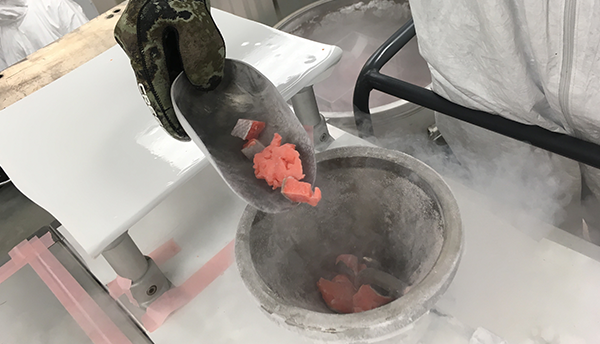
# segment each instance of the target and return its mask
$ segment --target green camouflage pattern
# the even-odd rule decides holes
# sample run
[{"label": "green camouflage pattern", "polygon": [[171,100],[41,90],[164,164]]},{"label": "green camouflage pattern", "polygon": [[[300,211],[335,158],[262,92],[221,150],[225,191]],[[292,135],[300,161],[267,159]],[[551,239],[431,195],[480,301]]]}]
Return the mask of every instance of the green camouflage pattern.
[{"label": "green camouflage pattern", "polygon": [[182,70],[194,86],[207,90],[214,89],[222,79],[225,57],[225,46],[224,41],[210,14],[208,0],[130,0],[122,16],[117,23],[114,33],[117,41],[129,57],[138,82],[138,87],[144,100],[161,125],[170,135],[179,140],[188,141],[189,138],[177,119],[171,102],[170,91],[173,82]]}]

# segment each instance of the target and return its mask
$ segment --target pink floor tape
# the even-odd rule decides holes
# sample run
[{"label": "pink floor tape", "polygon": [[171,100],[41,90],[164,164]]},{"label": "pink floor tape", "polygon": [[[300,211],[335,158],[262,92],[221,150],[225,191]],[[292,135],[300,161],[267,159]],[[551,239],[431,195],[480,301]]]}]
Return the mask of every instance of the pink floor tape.
[{"label": "pink floor tape", "polygon": [[153,251],[149,255],[154,261],[158,266],[160,266],[180,252],[181,250],[180,246],[172,239],[170,240]]},{"label": "pink floor tape", "polygon": [[179,287],[175,287],[162,295],[147,308],[146,312],[142,317],[142,323],[148,332],[153,332],[162,325],[169,315],[192,300],[217,278],[225,272],[230,267],[234,260],[234,242],[233,240],[220,251]]},{"label": "pink floor tape", "polygon": [[10,277],[15,273],[21,269],[24,265],[26,265],[25,261],[21,261],[18,263],[11,259],[6,263],[2,266],[0,268],[0,283],[4,282],[4,281]]},{"label": "pink floor tape", "polygon": [[40,238],[39,239],[46,248],[48,248],[54,244],[54,241],[50,232],[48,232],[45,234]]},{"label": "pink floor tape", "polygon": [[[162,295],[147,308],[146,312],[142,317],[142,323],[148,332],[153,332],[161,326],[169,315],[189,302],[194,298],[219,276],[225,272],[233,262],[234,258],[233,252],[234,248],[234,241],[232,241],[212,258],[186,281],[181,286],[173,288]],[[182,250],[172,238],[149,254],[149,255],[159,267]],[[132,281],[126,278],[117,276],[117,278],[107,284],[110,294],[113,298],[117,299],[125,294],[131,303],[137,306],[137,302],[131,294],[130,289]]]},{"label": "pink floor tape", "polygon": [[133,296],[130,290],[132,283],[130,279],[122,277],[117,275],[115,279],[107,284],[108,289],[110,296],[114,298],[115,300],[119,299],[122,295],[126,295],[130,303],[136,306],[140,306]]},{"label": "pink floor tape", "polygon": [[131,342],[111,320],[48,249],[53,242],[49,232],[40,239],[35,237],[29,241],[25,240],[19,244],[9,252],[11,261],[0,268],[0,281],[5,280],[9,272],[15,273],[19,268],[29,264],[57,298],[94,344],[131,344]]},{"label": "pink floor tape", "polygon": [[[10,277],[28,263],[24,260],[19,261],[18,263],[11,259],[7,263],[0,267],[0,283],[4,282],[4,281]],[[40,240],[47,248],[51,246],[54,242],[51,236],[50,232],[47,232]]]}]

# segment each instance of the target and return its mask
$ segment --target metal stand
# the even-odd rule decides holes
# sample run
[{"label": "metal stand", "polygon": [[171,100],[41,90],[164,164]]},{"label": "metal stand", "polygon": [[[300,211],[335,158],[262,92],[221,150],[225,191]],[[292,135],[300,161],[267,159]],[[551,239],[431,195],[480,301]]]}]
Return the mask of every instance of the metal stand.
[{"label": "metal stand", "polygon": [[354,113],[357,128],[361,137],[368,137],[374,135],[369,107],[369,96],[371,91],[375,89],[441,113],[495,132],[527,143],[600,169],[600,146],[590,142],[568,135],[556,133],[534,125],[528,125],[513,121],[494,114],[467,108],[447,100],[432,91],[380,73],[380,69],[407,43],[416,35],[412,18],[395,33],[367,60],[358,77],[353,97]]},{"label": "metal stand", "polygon": [[313,136],[315,149],[319,151],[325,150],[334,140],[329,134],[325,119],[319,112],[313,88],[312,85],[304,88],[291,98],[293,108],[295,113],[303,126],[313,126]]},{"label": "metal stand", "polygon": [[126,232],[113,242],[102,254],[118,275],[125,278],[132,280],[132,284],[130,290],[133,296],[141,307],[145,308],[158,297],[171,288],[171,283],[162,272],[151,258],[143,255],[130,236]]}]

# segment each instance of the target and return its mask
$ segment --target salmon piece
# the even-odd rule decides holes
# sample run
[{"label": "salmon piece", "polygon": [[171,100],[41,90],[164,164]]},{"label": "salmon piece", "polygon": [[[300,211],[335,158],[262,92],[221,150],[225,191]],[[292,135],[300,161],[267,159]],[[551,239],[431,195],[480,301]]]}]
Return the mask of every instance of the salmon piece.
[{"label": "salmon piece", "polygon": [[320,189],[317,187],[316,187],[313,194],[310,199],[309,198],[308,204],[314,207],[315,206],[316,206],[321,199],[322,197]]},{"label": "salmon piece", "polygon": [[314,207],[317,205],[321,198],[321,193],[319,187],[315,188],[315,192],[313,193],[311,184],[306,182],[302,182],[297,180],[293,177],[286,177],[283,182],[281,191],[284,196],[290,200],[294,202],[298,202],[307,203]]},{"label": "salmon piece", "polygon": [[264,179],[274,189],[281,187],[285,178],[289,176],[301,181],[304,177],[301,160],[298,153],[295,149],[295,145],[288,143],[281,145],[281,136],[276,133],[271,143],[262,151],[254,156],[253,160],[254,164],[255,176],[259,179]]},{"label": "salmon piece", "polygon": [[371,310],[386,304],[392,301],[392,298],[383,296],[378,293],[369,285],[362,285],[357,292],[353,295],[353,312],[356,313]]},{"label": "salmon piece", "polygon": [[247,119],[238,119],[237,123],[231,133],[232,136],[238,137],[244,140],[248,140],[257,139],[266,126],[266,123],[260,121],[256,121]]},{"label": "salmon piece", "polygon": [[252,139],[243,145],[242,152],[249,160],[253,160],[254,156],[258,153],[264,150],[265,146],[260,142],[256,139]]},{"label": "salmon piece", "polygon": [[[356,255],[348,254],[342,254],[336,257],[336,269],[342,273],[338,275],[331,281],[321,279],[317,284],[324,300],[330,308],[341,313],[356,313],[373,309],[381,306],[393,301],[393,298],[381,295],[368,284],[364,284],[358,287],[361,283],[360,278],[356,278],[362,270],[367,269],[366,264],[359,263],[359,259]],[[352,304],[352,310],[348,312],[348,306]],[[344,286],[333,285],[334,282],[342,284]],[[349,295],[352,299],[351,302],[347,300]],[[330,303],[334,303],[336,307],[332,307]],[[343,304],[343,306],[338,305]]]},{"label": "salmon piece", "polygon": [[353,295],[357,292],[347,275],[337,275],[331,281],[321,278],[317,283],[318,288],[325,302],[330,309],[340,313],[352,313],[354,309],[353,300]]}]

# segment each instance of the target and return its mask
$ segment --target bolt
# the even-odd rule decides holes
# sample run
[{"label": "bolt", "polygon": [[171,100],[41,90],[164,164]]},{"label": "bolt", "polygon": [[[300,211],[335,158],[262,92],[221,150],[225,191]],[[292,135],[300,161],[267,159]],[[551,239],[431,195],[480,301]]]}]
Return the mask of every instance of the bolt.
[{"label": "bolt", "polygon": [[325,133],[323,133],[320,138],[320,141],[323,142],[327,141],[328,135]]},{"label": "bolt", "polygon": [[148,296],[150,296],[154,295],[157,291],[157,289],[158,289],[156,285],[153,285],[149,287],[146,293],[147,293]]}]

